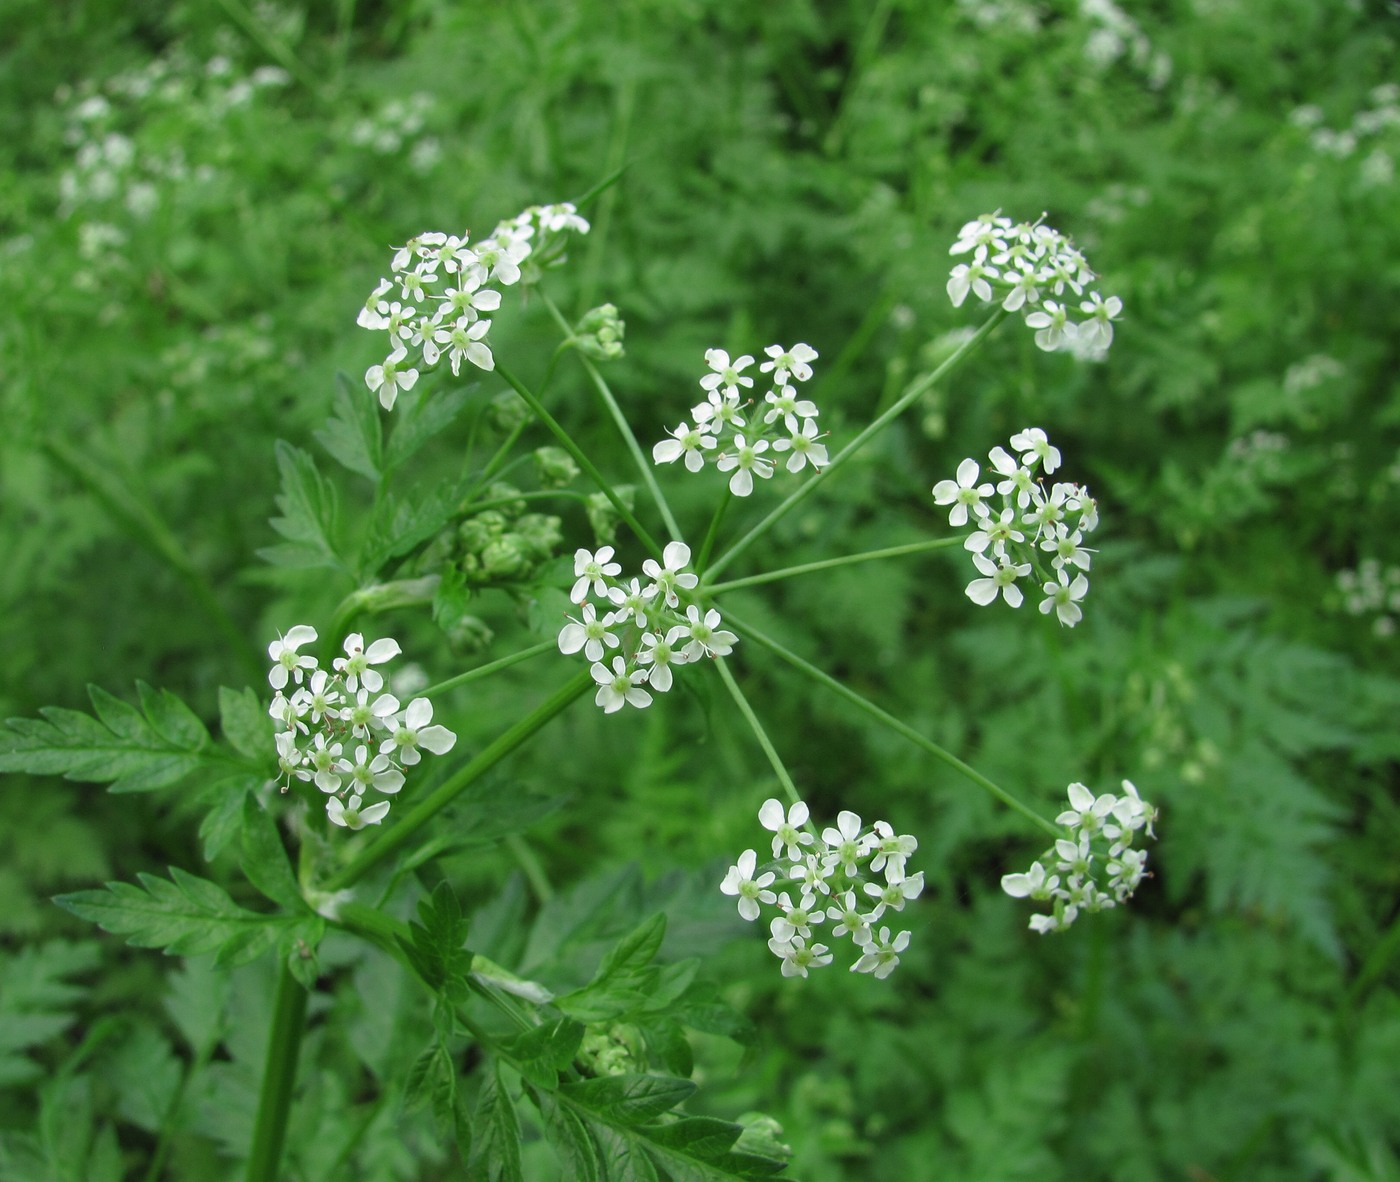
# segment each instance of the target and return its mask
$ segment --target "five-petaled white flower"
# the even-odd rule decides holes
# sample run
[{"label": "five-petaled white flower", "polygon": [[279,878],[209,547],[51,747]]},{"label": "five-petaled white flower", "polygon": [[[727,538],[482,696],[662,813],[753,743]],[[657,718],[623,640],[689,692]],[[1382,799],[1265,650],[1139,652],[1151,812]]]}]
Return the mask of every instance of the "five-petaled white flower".
[{"label": "five-petaled white flower", "polygon": [[600,597],[607,596],[606,578],[620,574],[621,564],[611,561],[614,551],[613,546],[603,546],[594,554],[583,548],[576,549],[574,573],[577,577],[569,597],[576,603],[580,603],[591,593]]},{"label": "five-petaled white flower", "polygon": [[910,939],[910,931],[902,931],[892,939],[889,927],[882,927],[877,938],[872,938],[865,946],[864,955],[852,966],[851,972],[872,973],[878,980],[888,976],[900,962],[899,956],[908,946]]},{"label": "five-petaled white flower", "polygon": [[600,662],[593,664],[590,671],[599,688],[595,696],[595,703],[607,713],[614,713],[627,704],[642,708],[652,703],[652,696],[640,687],[647,680],[647,671],[641,668],[629,670],[622,656],[613,657],[612,670]]},{"label": "five-petaled white flower", "polygon": [[269,683],[274,689],[281,690],[287,685],[289,674],[300,686],[306,670],[315,668],[317,663],[314,656],[297,654],[302,645],[317,640],[317,630],[307,625],[297,625],[269,645],[268,654],[274,665],[269,674]]},{"label": "five-petaled white flower", "polygon": [[383,676],[371,667],[391,660],[401,652],[400,645],[391,638],[383,638],[375,641],[366,650],[362,634],[354,633],[346,637],[343,648],[347,656],[335,658],[333,668],[342,675],[346,689],[352,693],[356,693],[361,683],[370,692],[378,692],[384,685]]},{"label": "five-petaled white flower", "polygon": [[725,895],[738,896],[738,910],[742,918],[751,922],[759,917],[759,903],[772,904],[776,902],[776,894],[767,888],[775,881],[775,874],[770,871],[755,878],[757,856],[755,850],[749,849],[742,852],[735,865],[731,867],[719,888]]},{"label": "five-petaled white flower", "polygon": [[401,715],[390,721],[390,735],[380,747],[381,755],[396,755],[403,765],[410,766],[421,761],[421,747],[435,754],[444,754],[454,746],[457,738],[455,733],[440,725],[432,724],[433,708],[429,699],[420,697],[412,700]]},{"label": "five-petaled white flower", "polygon": [[813,835],[802,830],[809,818],[809,807],[802,801],[794,802],[785,814],[782,803],[775,798],[768,798],[761,807],[758,816],[761,824],[775,834],[772,840],[772,855],[777,858],[785,846],[789,859],[798,859],[802,853],[801,846],[813,844]]},{"label": "five-petaled white flower", "polygon": [[967,524],[969,509],[980,518],[990,513],[982,500],[992,495],[994,487],[989,483],[977,484],[980,468],[974,459],[968,458],[960,462],[956,475],[956,481],[947,479],[938,482],[932,489],[936,504],[952,506],[948,520],[952,526],[959,527]]}]

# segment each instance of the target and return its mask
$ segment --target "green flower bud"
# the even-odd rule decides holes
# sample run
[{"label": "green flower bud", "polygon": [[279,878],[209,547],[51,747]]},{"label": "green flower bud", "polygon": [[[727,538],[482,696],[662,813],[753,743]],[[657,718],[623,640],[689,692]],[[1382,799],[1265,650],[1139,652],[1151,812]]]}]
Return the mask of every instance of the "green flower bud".
[{"label": "green flower bud", "polygon": [[579,349],[586,355],[596,360],[611,360],[623,356],[624,351],[622,341],[625,330],[625,325],[614,305],[605,304],[591,310],[580,319],[574,331],[574,340]]},{"label": "green flower bud", "polygon": [[[610,544],[615,540],[617,528],[620,519],[616,509],[604,493],[599,492],[589,496],[585,503],[587,517],[599,544]],[[618,485],[614,490],[618,498],[629,511],[633,509],[635,498],[635,487],[630,485]]]},{"label": "green flower bud", "polygon": [[488,417],[488,422],[495,430],[504,435],[529,421],[532,416],[529,406],[512,390],[505,390],[495,396],[491,401]]},{"label": "green flower bud", "polygon": [[562,488],[569,484],[579,475],[580,469],[569,454],[562,447],[546,446],[535,450],[532,455],[538,479],[542,487],[549,489]]}]

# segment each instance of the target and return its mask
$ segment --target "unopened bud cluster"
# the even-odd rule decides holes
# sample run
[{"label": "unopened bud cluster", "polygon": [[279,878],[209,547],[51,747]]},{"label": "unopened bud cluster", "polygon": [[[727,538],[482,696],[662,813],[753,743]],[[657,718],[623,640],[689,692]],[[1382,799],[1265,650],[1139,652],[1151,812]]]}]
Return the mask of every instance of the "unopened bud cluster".
[{"label": "unopened bud cluster", "polygon": [[366,383],[386,409],[392,409],[399,392],[411,389],[420,377],[420,367],[433,368],[445,356],[455,376],[459,374],[463,360],[487,372],[495,367],[487,337],[492,322],[483,314],[493,312],[501,306],[502,293],[490,284],[510,287],[562,258],[567,232],[587,233],[589,225],[569,203],[531,208],[497,226],[490,236],[470,246],[466,232],[459,236],[436,231],[419,234],[394,251],[391,278],[382,278],[357,317],[360,327],[389,333],[390,349],[384,362],[366,371]]},{"label": "unopened bud cluster", "polygon": [[351,634],[344,642],[344,656],[334,659],[332,672],[320,669],[316,658],[297,651],[318,638],[315,628],[298,624],[268,647],[272,665],[268,681],[276,692],[268,713],[281,725],[276,741],[284,792],[293,779],[313,784],[327,796],[327,815],[334,825],[355,829],[382,822],[391,807],[386,799],[365,805],[364,795],[371,790],[383,796],[396,795],[404,784],[403,768],[420,762],[422,749],[440,755],[454,747],[456,734],[432,722],[433,708],[427,698],[415,698],[402,710],[397,697],[384,691],[384,677],[377,669],[399,654],[399,643],[388,637],[365,646],[361,634]]},{"label": "unopened bud cluster", "polygon": [[[1052,475],[1060,466],[1061,456],[1040,428],[1027,428],[1010,438],[1013,455],[998,445],[989,454],[991,470],[999,482],[980,482],[980,466],[971,457],[960,462],[954,479],[941,480],[932,490],[937,505],[951,506],[949,521],[954,527],[975,526],[964,543],[980,576],[966,586],[966,595],[979,605],[987,606],[1000,596],[1012,607],[1020,607],[1024,597],[1017,581],[1032,578],[1044,596],[1039,608],[1044,615],[1054,611],[1062,625],[1073,627],[1083,617],[1080,603],[1087,592],[1092,552],[1083,546],[1084,539],[1098,524],[1097,504],[1085,487],[1071,483],[1055,483],[1047,490],[1036,470]],[[995,494],[1002,498],[997,509],[986,502]]]},{"label": "unopened bud cluster", "polygon": [[1032,915],[1028,927],[1042,934],[1070,927],[1081,911],[1095,913],[1127,902],[1146,874],[1147,851],[1133,847],[1138,833],[1152,839],[1157,811],[1141,799],[1133,783],[1123,780],[1123,795],[1096,795],[1079,782],[1068,786],[1068,808],[1056,818],[1056,823],[1065,826],[1068,833],[1035,861],[1028,872],[1004,875],[1000,883],[1009,896],[1051,902],[1052,913]]},{"label": "unopened bud cluster", "polygon": [[1091,356],[1104,354],[1113,340],[1113,323],[1122,311],[1122,301],[1114,295],[1106,299],[1090,288],[1097,277],[1068,237],[1039,221],[1015,223],[997,213],[985,214],[963,226],[949,254],[972,254],[972,262],[955,265],[946,286],[954,306],[961,306],[970,292],[985,303],[997,303],[1008,311],[1022,311],[1026,324],[1034,330],[1036,343],[1042,350],[1068,349]]},{"label": "unopened bud cluster", "polygon": [[796,802],[785,812],[779,800],[769,798],[759,810],[759,821],[772,833],[772,861],[760,868],[755,849],[744,850],[721,884],[722,893],[737,897],[740,916],[749,922],[757,919],[766,905],[779,913],[770,920],[768,948],[782,961],[782,975],[807,977],[809,969],[829,966],[834,958],[827,944],[817,942],[824,931],[834,939],[849,936],[859,955],[849,970],[885,978],[894,970],[911,937],[907,930],[892,936],[889,926],[875,927],[887,913],[899,912],[924,889],[924,873],[906,874],[906,861],[918,848],[916,837],[895,834],[888,822],[877,821],[867,830],[855,812],[840,811],[836,826],[824,829],[818,838],[808,825],[810,812],[805,802]]},{"label": "unopened bud cluster", "polygon": [[691,410],[693,424],[681,424],[653,447],[653,459],[656,464],[671,463],[682,458],[688,471],[699,472],[711,452],[719,472],[732,472],[728,486],[735,496],[749,496],[756,478],[771,479],[778,457],[786,455],[785,469],[795,474],[808,465],[819,471],[829,460],[817,428],[818,409],[812,401],[799,398],[796,382],[805,382],[813,376],[810,362],[819,356],[816,351],[802,342],[788,349],[775,344],[764,350],[768,359],[759,365],[760,374],[771,374],[773,386],[759,406],[746,396],[754,386],[754,377],[745,372],[756,360],[747,354],[731,360],[726,351],[712,348],[704,356],[711,371],[699,380],[708,397]]},{"label": "unopened bud cluster", "polygon": [[575,556],[575,580],[570,597],[579,607],[578,616],[570,616],[557,637],[560,650],[566,654],[581,652],[592,663],[591,674],[599,686],[594,701],[608,714],[629,704],[642,709],[653,701],[648,689],[666,693],[673,684],[672,667],[730,654],[738,637],[722,628],[719,610],[681,601],[698,584],[698,577],[685,569],[690,563],[690,548],[677,540],[666,545],[661,561],[646,559],[641,570],[648,581],[619,579],[622,565],[613,561],[614,547],[604,546],[594,552],[579,548]]}]

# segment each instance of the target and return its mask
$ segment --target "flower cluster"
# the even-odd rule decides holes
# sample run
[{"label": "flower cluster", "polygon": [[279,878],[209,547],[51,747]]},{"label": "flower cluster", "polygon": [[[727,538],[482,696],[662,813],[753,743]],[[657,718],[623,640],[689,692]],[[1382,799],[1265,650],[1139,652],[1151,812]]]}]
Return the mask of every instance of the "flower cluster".
[{"label": "flower cluster", "polygon": [[[1122,302],[1116,295],[1106,298],[1088,288],[1096,278],[1085,259],[1067,238],[1041,221],[1015,224],[996,213],[986,214],[963,226],[949,254],[972,254],[972,263],[959,263],[952,271],[946,287],[954,306],[961,306],[970,292],[986,303],[996,302],[1008,311],[1021,311],[1028,326],[1035,330],[1035,341],[1042,350],[1072,349],[1078,354],[1093,356],[1106,352],[1113,338],[1113,323],[1122,311]],[[1076,321],[1071,302],[1078,301]]]},{"label": "flower cluster", "polygon": [[772,834],[772,860],[760,868],[755,850],[744,850],[719,887],[725,895],[737,896],[740,916],[749,922],[758,918],[763,904],[780,912],[770,921],[769,949],[782,960],[782,975],[807,977],[809,969],[828,966],[834,958],[826,944],[817,942],[812,930],[829,921],[831,938],[849,936],[859,953],[850,970],[885,978],[894,970],[911,937],[907,930],[892,936],[889,926],[875,927],[887,912],[899,912],[924,889],[924,873],[906,874],[906,861],[919,847],[915,837],[895,834],[891,826],[882,820],[863,830],[860,816],[850,811],[839,812],[836,826],[823,829],[819,839],[809,821],[809,808],[799,800],[785,812],[780,801],[769,798],[759,810],[759,820]]},{"label": "flower cluster", "polygon": [[316,657],[299,653],[301,647],[317,640],[315,628],[298,624],[268,647],[272,665],[268,681],[276,692],[268,713],[281,725],[276,740],[284,792],[293,779],[312,783],[327,796],[327,814],[332,824],[356,830],[382,821],[391,806],[386,799],[364,806],[364,794],[371,789],[385,796],[396,795],[404,783],[403,768],[420,762],[422,749],[440,755],[454,747],[456,734],[432,722],[433,708],[427,698],[414,698],[404,710],[395,696],[384,691],[384,677],[377,669],[401,652],[397,642],[387,637],[365,646],[361,634],[350,634],[344,641],[344,656],[334,659],[332,672],[319,668]]},{"label": "flower cluster", "polygon": [[1010,896],[1053,902],[1053,913],[1032,915],[1028,926],[1041,934],[1070,927],[1081,910],[1094,913],[1128,901],[1146,874],[1147,851],[1133,848],[1134,834],[1141,832],[1152,838],[1157,811],[1141,799],[1131,781],[1122,781],[1123,795],[1095,795],[1080,782],[1068,787],[1068,808],[1055,819],[1068,832],[1034,862],[1028,872],[1004,875],[1001,881],[1002,889]]},{"label": "flower cluster", "polygon": [[391,278],[382,278],[365,303],[357,322],[363,328],[390,333],[390,351],[384,362],[367,369],[365,381],[386,409],[392,409],[399,392],[411,389],[420,375],[419,367],[432,368],[445,356],[455,376],[464,360],[487,372],[495,367],[487,337],[492,322],[484,314],[500,308],[502,293],[488,283],[507,287],[521,281],[526,264],[538,269],[562,259],[568,231],[586,233],[590,227],[569,203],[528,209],[514,218],[499,224],[489,237],[468,246],[468,234],[422,233],[394,252]]},{"label": "flower cluster", "polygon": [[[1084,537],[1098,525],[1097,504],[1084,486],[1056,482],[1047,491],[1036,469],[1052,475],[1061,464],[1060,454],[1040,428],[1028,428],[1011,437],[1012,455],[999,445],[988,454],[997,483],[980,482],[980,467],[971,457],[960,462],[954,479],[941,480],[932,490],[937,505],[952,506],[948,520],[954,527],[976,526],[964,543],[980,576],[967,585],[966,593],[977,605],[991,605],[999,595],[1012,607],[1019,607],[1024,597],[1017,580],[1033,576],[1043,592],[1041,613],[1055,612],[1062,626],[1073,626],[1083,617],[1080,602],[1087,592],[1092,552],[1083,546]],[[1001,498],[999,511],[986,502],[995,491]]]},{"label": "flower cluster", "polygon": [[666,546],[660,563],[650,558],[643,563],[644,584],[638,577],[620,581],[621,565],[613,561],[614,547],[605,545],[595,552],[577,549],[571,600],[579,606],[578,616],[570,616],[557,637],[560,650],[567,655],[581,651],[592,664],[591,673],[598,686],[595,701],[606,713],[614,713],[627,704],[642,708],[652,703],[648,688],[665,693],[673,684],[672,667],[729,654],[738,640],[734,633],[722,629],[719,610],[681,602],[698,585],[698,576],[685,570],[690,561],[690,548],[676,540]]},{"label": "flower cluster", "polygon": [[763,406],[752,409],[746,392],[754,387],[754,376],[744,373],[756,360],[747,354],[732,360],[723,349],[710,349],[704,356],[711,371],[699,380],[707,399],[691,409],[693,424],[681,424],[653,447],[653,459],[656,464],[671,463],[683,457],[687,470],[697,473],[704,465],[707,452],[713,452],[717,470],[732,473],[728,486],[735,496],[749,496],[756,478],[771,479],[778,458],[786,453],[785,469],[796,474],[806,466],[819,471],[829,460],[817,428],[818,409],[812,401],[799,398],[796,383],[810,380],[817,352],[802,342],[787,349],[775,344],[764,349],[768,359],[759,365],[760,374],[771,374],[772,388],[764,397]]},{"label": "flower cluster", "polygon": [[1377,613],[1372,623],[1373,632],[1378,637],[1392,636],[1396,629],[1395,614],[1400,613],[1400,566],[1392,565],[1384,567],[1374,556],[1362,560],[1355,569],[1344,569],[1336,574],[1336,588],[1339,593],[1343,610],[1354,617]]}]

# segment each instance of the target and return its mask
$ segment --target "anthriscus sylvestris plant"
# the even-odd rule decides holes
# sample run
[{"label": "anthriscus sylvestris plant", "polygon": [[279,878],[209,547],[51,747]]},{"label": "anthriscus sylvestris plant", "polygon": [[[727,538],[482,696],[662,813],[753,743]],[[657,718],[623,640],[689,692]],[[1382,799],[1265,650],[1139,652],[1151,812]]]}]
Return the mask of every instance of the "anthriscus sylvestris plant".
[{"label": "anthriscus sylvestris plant", "polygon": [[[733,726],[752,738],[756,838],[712,884],[762,935],[790,986],[834,963],[887,987],[919,931],[925,872],[911,868],[921,840],[894,819],[861,820],[882,807],[867,789],[818,826],[809,807],[826,786],[800,785],[734,669],[775,658],[988,792],[1053,843],[1027,870],[1002,877],[1005,894],[1050,905],[1028,921],[1041,934],[1126,902],[1144,880],[1156,812],[1127,780],[1120,795],[1070,784],[1068,808],[1052,819],[732,609],[726,593],[834,569],[961,549],[974,569],[965,593],[975,604],[1020,606],[1028,592],[1064,628],[1082,620],[1099,508],[1041,419],[947,473],[933,473],[925,541],[790,566],[730,573],[772,529],[1019,311],[1041,347],[1097,356],[1110,347],[1122,302],[1099,294],[1086,259],[1051,227],[986,214],[962,228],[947,289],[956,308],[971,294],[993,310],[948,358],[849,434],[824,430],[817,401],[821,342],[775,343],[735,354],[717,344],[695,359],[698,393],[662,392],[669,402],[639,425],[629,421],[598,365],[622,354],[625,331],[618,305],[602,304],[571,321],[548,296],[548,278],[590,224],[572,203],[532,207],[480,238],[433,227],[399,245],[357,317],[385,346],[360,385],[346,384],[320,441],[347,471],[367,481],[370,506],[352,544],[337,531],[337,488],[301,448],[277,445],[282,484],[269,562],[345,588],[325,620],[285,619],[267,645],[267,685],[222,691],[220,740],[175,696],[141,686],[139,707],[93,689],[95,717],[60,709],[6,726],[0,769],[110,782],[114,792],[189,786],[208,815],[201,832],[207,859],[234,849],[248,888],[235,895],[186,869],[66,895],[60,904],[135,944],[233,966],[271,954],[280,964],[246,1166],[250,1181],[281,1177],[303,1036],[324,974],[318,951],[330,931],[366,949],[408,980],[432,1013],[417,1060],[374,1081],[397,1111],[427,1110],[472,1177],[521,1179],[522,1118],[552,1145],[568,1178],[765,1178],[784,1165],[775,1138],[684,1112],[693,1085],[685,1027],[737,1035],[745,1025],[697,980],[697,962],[657,963],[666,916],[647,917],[603,954],[590,980],[488,959],[441,860],[468,839],[454,810],[469,800],[484,808],[544,902],[551,888],[519,833],[533,817],[511,801],[476,797],[485,776],[582,698],[590,698],[598,727],[628,728],[662,695],[712,682]],[[572,355],[636,468],[633,486],[609,478],[549,410],[545,392],[562,357]],[[487,742],[460,743],[478,681],[548,654],[575,669],[544,701],[519,701],[515,721]],[[561,344],[538,388],[519,377],[492,337],[494,319],[522,313],[525,291],[559,329]],[[422,492],[401,487],[404,468],[474,398],[477,416],[460,480]],[[509,595],[534,622],[539,642],[504,651],[474,603],[485,589]],[[682,528],[659,478],[711,483],[713,508],[702,530]],[[373,616],[429,612],[451,644],[427,644],[413,627],[388,637]],[[553,438],[524,447],[528,431]]]}]

